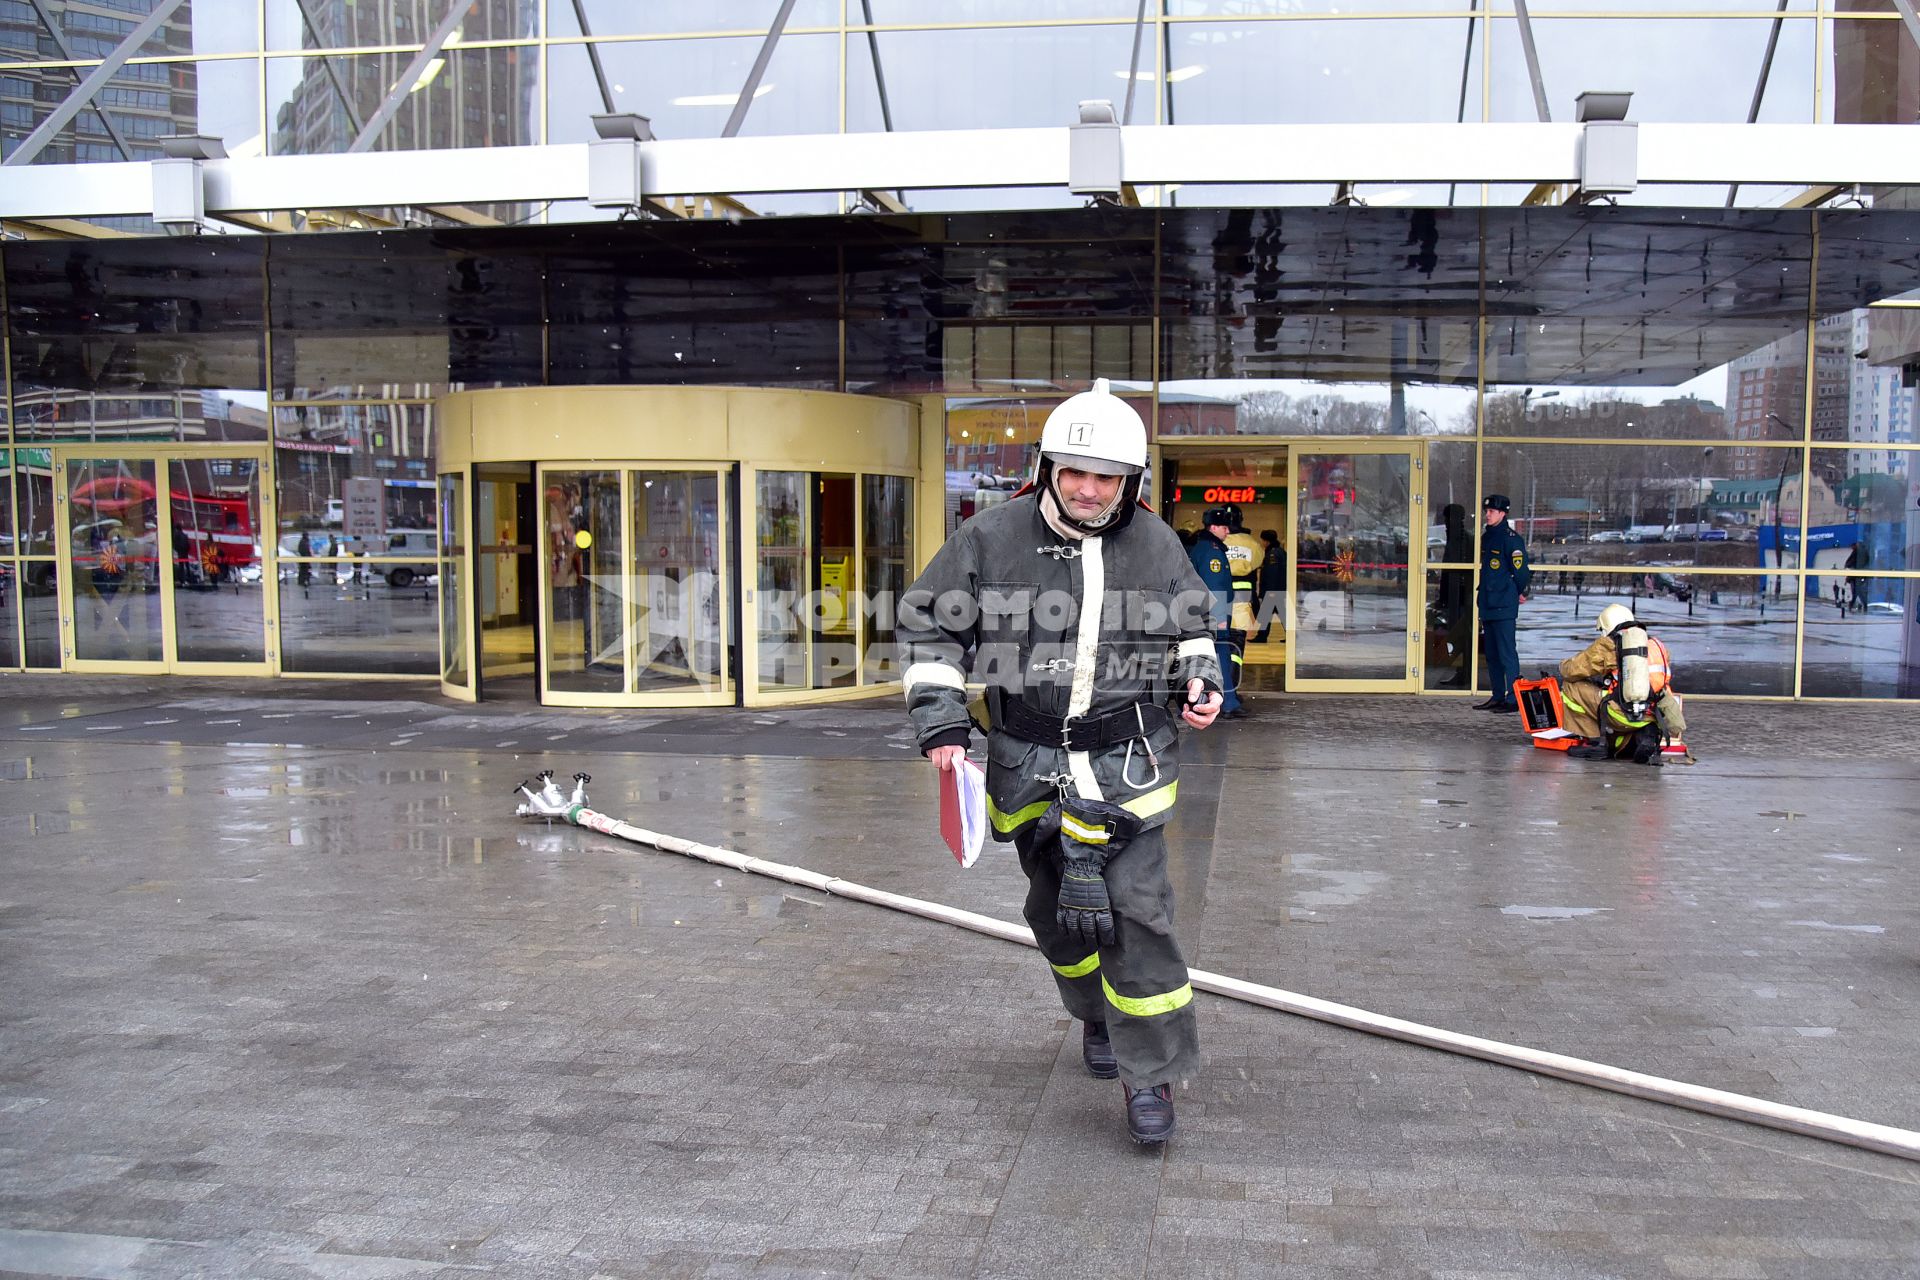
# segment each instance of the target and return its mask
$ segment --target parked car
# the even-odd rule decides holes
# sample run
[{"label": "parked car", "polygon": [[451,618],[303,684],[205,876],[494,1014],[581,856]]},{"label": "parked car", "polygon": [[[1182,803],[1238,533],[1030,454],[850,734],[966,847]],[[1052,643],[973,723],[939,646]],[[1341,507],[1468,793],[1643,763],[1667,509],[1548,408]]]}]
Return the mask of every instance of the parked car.
[{"label": "parked car", "polygon": [[1885,601],[1874,601],[1866,604],[1866,612],[1870,615],[1897,616],[1904,616],[1905,612],[1903,605],[1895,602]]},{"label": "parked car", "polygon": [[1594,533],[1591,537],[1590,542],[1595,544],[1608,543],[1622,543],[1626,541],[1626,534],[1618,530],[1603,530]]},{"label": "parked car", "polygon": [[1703,542],[1714,541],[1728,541],[1730,537],[1727,530],[1715,528],[1701,530],[1698,536],[1698,540]]},{"label": "parked car", "polygon": [[1692,585],[1685,578],[1678,575],[1661,573],[1653,575],[1653,583],[1656,590],[1672,595],[1678,602],[1685,603],[1689,601],[1693,593]]},{"label": "parked car", "polygon": [[[437,531],[429,529],[393,529],[377,541],[381,544],[370,554],[377,558],[389,559],[408,558],[430,560],[438,557]],[[385,569],[385,576],[389,585],[397,589],[404,589],[423,577],[431,581],[436,578],[432,566],[425,564],[399,564]]]},{"label": "parked car", "polygon": [[1625,533],[1623,540],[1634,543],[1654,543],[1662,540],[1666,531],[1666,526],[1658,525],[1633,525]]}]

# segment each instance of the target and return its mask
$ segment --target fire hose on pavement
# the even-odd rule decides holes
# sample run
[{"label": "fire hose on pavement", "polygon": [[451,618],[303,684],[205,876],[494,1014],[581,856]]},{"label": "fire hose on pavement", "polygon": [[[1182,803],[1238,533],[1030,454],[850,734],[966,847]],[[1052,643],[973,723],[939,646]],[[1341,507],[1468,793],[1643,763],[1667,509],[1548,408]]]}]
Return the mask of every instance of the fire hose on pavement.
[{"label": "fire hose on pavement", "polygon": [[[1652,1101],[1913,1160],[1920,1161],[1920,1132],[1778,1103],[1554,1053],[1455,1032],[1201,970],[1189,970],[1194,989],[1283,1012]],[[1029,928],[938,903],[891,893],[852,881],[641,828],[588,808],[585,788],[591,777],[579,772],[571,796],[562,793],[550,769],[517,789],[526,800],[516,808],[516,816],[563,821],[604,835],[840,897],[925,918],[1030,947],[1037,945]]]}]

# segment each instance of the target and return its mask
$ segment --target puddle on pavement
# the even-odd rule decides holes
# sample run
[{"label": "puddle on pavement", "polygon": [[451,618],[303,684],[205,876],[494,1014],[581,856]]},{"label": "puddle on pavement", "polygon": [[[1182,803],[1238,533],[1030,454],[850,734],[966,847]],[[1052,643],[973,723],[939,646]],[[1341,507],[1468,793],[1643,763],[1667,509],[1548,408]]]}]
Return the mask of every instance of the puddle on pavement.
[{"label": "puddle on pavement", "polygon": [[1612,912],[1610,908],[1523,905],[1508,905],[1500,908],[1501,914],[1521,917],[1532,920],[1565,920]]},{"label": "puddle on pavement", "polygon": [[1798,920],[1790,923],[1796,926],[1821,930],[1878,935],[1887,932],[1883,926],[1872,924],[1845,924],[1814,920]]},{"label": "puddle on pavement", "polygon": [[74,825],[68,815],[31,813],[24,815],[12,816],[0,823],[0,829],[11,835],[24,837],[67,834],[75,830],[86,830],[85,824]]},{"label": "puddle on pavement", "polygon": [[1314,865],[1327,861],[1321,855],[1293,854],[1288,859],[1289,870],[1298,874],[1322,879],[1326,883],[1320,888],[1295,891],[1292,895],[1293,903],[1304,908],[1347,906],[1353,905],[1386,883],[1390,877],[1377,871],[1324,868]]}]

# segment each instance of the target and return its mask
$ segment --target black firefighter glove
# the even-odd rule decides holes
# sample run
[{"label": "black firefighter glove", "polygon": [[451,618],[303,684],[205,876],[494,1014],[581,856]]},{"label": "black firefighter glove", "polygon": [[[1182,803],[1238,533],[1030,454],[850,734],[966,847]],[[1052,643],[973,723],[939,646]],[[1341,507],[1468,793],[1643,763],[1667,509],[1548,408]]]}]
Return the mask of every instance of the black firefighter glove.
[{"label": "black firefighter glove", "polygon": [[1111,946],[1116,943],[1114,918],[1103,872],[1107,863],[1140,829],[1140,820],[1121,806],[1106,802],[1070,798],[1051,808],[1042,827],[1057,825],[1063,868],[1055,922],[1062,931],[1089,947]]}]

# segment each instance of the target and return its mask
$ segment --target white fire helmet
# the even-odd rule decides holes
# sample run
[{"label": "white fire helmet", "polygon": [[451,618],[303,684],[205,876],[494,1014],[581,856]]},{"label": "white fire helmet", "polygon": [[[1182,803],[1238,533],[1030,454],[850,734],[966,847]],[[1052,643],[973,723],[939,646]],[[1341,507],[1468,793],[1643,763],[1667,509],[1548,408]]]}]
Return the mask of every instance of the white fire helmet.
[{"label": "white fire helmet", "polygon": [[1041,439],[1041,456],[1063,466],[1103,475],[1137,475],[1144,470],[1147,459],[1147,436],[1144,422],[1133,407],[1110,391],[1108,379],[1096,379],[1092,390],[1071,396],[1055,407],[1046,420]]},{"label": "white fire helmet", "polygon": [[1597,630],[1601,635],[1609,634],[1622,625],[1634,622],[1636,617],[1628,606],[1616,603],[1606,606],[1598,616]]},{"label": "white fire helmet", "polygon": [[[1111,393],[1107,378],[1096,379],[1093,389],[1063,400],[1049,415],[1044,426],[1034,476],[1034,486],[1052,494],[1060,519],[1085,533],[1114,531],[1128,523],[1136,502],[1147,459],[1147,436],[1144,422],[1131,405]],[[1072,517],[1058,490],[1057,470],[1061,468],[1124,478],[1110,505],[1086,520]]]}]

